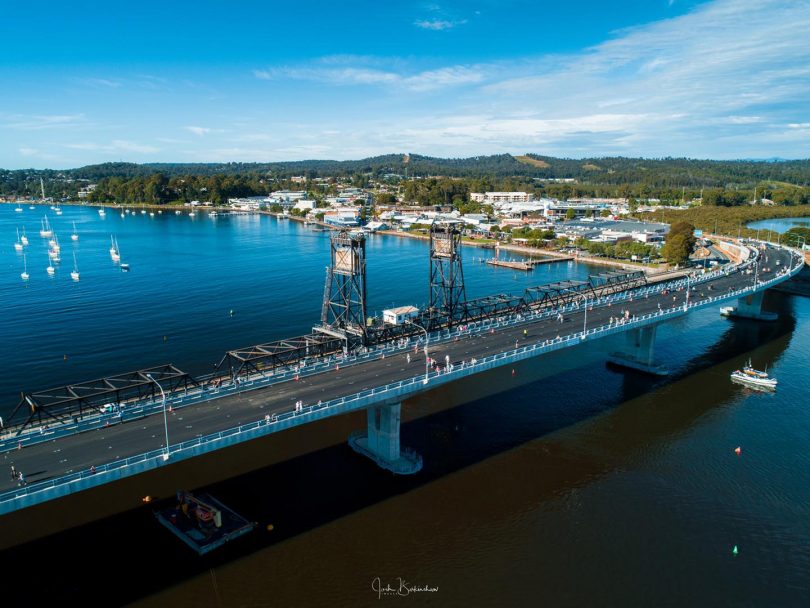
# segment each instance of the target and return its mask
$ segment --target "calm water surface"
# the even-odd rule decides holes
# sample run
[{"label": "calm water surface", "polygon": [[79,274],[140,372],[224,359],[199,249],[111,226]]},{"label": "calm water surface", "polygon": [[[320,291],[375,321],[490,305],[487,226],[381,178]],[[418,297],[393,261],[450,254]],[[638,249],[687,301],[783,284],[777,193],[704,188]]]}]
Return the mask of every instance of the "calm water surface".
[{"label": "calm water surface", "polygon": [[806,227],[810,226],[810,217],[800,217],[798,218],[784,218],[764,220],[759,221],[748,224],[747,227],[754,230],[768,231],[772,231],[776,233],[784,233],[795,227]]},{"label": "calm water surface", "polygon": [[[327,442],[312,453],[217,484],[209,490],[260,525],[260,530],[201,560],[157,524],[147,509],[110,518],[0,554],[18,588],[36,591],[46,601],[80,600],[84,605],[193,606],[359,606],[386,605],[489,606],[685,606],[804,606],[810,597],[810,418],[806,388],[810,383],[810,300],[770,293],[766,305],[781,315],[777,323],[729,322],[710,310],[661,326],[656,353],[675,373],[664,380],[613,371],[602,362],[620,339],[598,342],[506,370],[498,370],[434,391],[404,404],[403,442],[424,454],[425,470],[413,477],[395,479],[339,443]],[[68,372],[107,373],[172,359],[180,367],[206,369],[224,348],[306,331],[318,314],[327,249],[326,236],[296,224],[266,218],[108,217],[102,223],[92,210],[68,209],[60,220],[82,222],[90,235],[79,240],[82,282],[44,276],[45,255],[28,288],[20,285],[13,242],[13,209],[0,209],[10,242],[1,255],[3,309],[15,311],[2,324],[6,362],[32,374],[3,380],[7,393],[54,378],[76,379]],[[374,307],[425,300],[426,245],[403,239],[374,237],[369,242],[369,295]],[[587,268],[557,263],[523,276],[473,263],[488,252],[465,249],[465,271],[470,295],[517,289],[566,275],[585,276]],[[780,379],[775,394],[756,393],[730,383],[727,375],[750,357]],[[133,271],[126,276],[112,267],[106,250],[110,232],[115,232]],[[373,589],[376,580],[399,589],[399,579],[437,591],[380,597]],[[341,433],[362,424],[361,417],[334,420]],[[35,566],[43,558],[60,565],[43,577]]]}]

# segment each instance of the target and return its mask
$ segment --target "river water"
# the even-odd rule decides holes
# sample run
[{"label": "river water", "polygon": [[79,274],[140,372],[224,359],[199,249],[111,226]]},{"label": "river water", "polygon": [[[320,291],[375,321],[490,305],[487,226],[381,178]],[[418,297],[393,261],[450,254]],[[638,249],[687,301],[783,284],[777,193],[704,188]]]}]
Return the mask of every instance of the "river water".
[{"label": "river water", "polygon": [[[810,300],[772,293],[765,306],[780,313],[778,322],[727,321],[707,309],[661,327],[655,353],[675,373],[661,380],[605,367],[603,358],[621,339],[610,339],[487,374],[431,392],[403,405],[402,441],[424,455],[424,471],[409,478],[393,478],[333,439],[362,424],[360,416],[340,418],[312,429],[317,447],[300,456],[212,485],[209,491],[260,525],[258,531],[200,559],[156,523],[146,507],[0,553],[20,592],[34,592],[47,603],[74,599],[84,605],[193,606],[331,606],[414,605],[459,606],[700,605],[801,606],[810,598],[810,415],[807,410]],[[171,361],[189,371],[206,370],[226,348],[306,332],[318,315],[328,246],[326,234],[266,217],[191,218],[179,216],[98,217],[94,210],[68,207],[58,223],[78,222],[81,282],[44,276],[45,250],[26,287],[19,279],[19,260],[11,245],[19,214],[0,207],[0,228],[11,237],[0,255],[4,370],[2,394]],[[368,284],[372,309],[426,300],[426,244],[406,239],[374,237],[369,240]],[[532,274],[518,274],[474,262],[490,252],[469,248],[464,251],[468,297],[588,274],[588,268],[566,263],[541,266]],[[730,383],[727,375],[749,358],[780,379],[776,394],[760,394]],[[131,273],[116,271],[107,252],[110,233],[116,233]],[[399,579],[426,590],[406,591]],[[36,235],[29,247],[43,247]]]},{"label": "river water", "polygon": [[747,227],[754,230],[769,231],[782,234],[795,227],[810,227],[810,217],[798,217],[796,218],[780,218],[757,221],[747,224]]}]

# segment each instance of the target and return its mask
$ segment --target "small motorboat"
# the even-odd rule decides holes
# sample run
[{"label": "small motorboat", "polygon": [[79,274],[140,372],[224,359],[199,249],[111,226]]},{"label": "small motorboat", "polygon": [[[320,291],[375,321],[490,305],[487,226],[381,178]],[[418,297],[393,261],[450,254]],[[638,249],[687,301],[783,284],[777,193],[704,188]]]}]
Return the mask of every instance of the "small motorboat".
[{"label": "small motorboat", "polygon": [[769,377],[767,371],[761,371],[753,368],[750,359],[742,370],[735,370],[730,376],[732,380],[754,387],[769,389],[775,389],[777,385],[777,379]]}]

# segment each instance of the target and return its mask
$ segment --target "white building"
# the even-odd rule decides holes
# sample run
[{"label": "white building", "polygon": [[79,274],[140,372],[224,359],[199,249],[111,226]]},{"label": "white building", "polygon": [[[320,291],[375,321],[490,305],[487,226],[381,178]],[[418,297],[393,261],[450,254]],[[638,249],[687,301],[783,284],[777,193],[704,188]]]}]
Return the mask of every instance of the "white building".
[{"label": "white building", "polygon": [[534,200],[534,195],[523,192],[488,192],[484,193],[470,193],[471,201],[487,204],[497,205],[504,203],[513,203],[530,202]]},{"label": "white building", "polygon": [[316,200],[301,199],[296,202],[293,208],[302,211],[310,211],[316,208]]},{"label": "white building", "polygon": [[409,321],[418,317],[419,309],[414,306],[403,306],[384,310],[383,311],[383,322],[393,325],[402,325]]}]

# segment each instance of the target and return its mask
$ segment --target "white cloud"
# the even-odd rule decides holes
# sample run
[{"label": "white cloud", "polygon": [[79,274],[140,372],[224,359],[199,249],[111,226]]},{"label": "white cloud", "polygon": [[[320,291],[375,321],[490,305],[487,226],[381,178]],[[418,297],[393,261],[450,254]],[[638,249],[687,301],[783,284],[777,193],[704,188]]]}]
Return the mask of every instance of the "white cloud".
[{"label": "white cloud", "polygon": [[122,86],[123,82],[119,80],[106,79],[102,78],[84,78],[79,81],[86,85],[97,88],[118,88]]},{"label": "white cloud", "polygon": [[0,128],[5,128],[21,130],[29,130],[33,131],[47,129],[72,127],[84,123],[84,114],[60,115],[34,115],[12,114],[0,114]]},{"label": "white cloud", "polygon": [[426,70],[408,75],[395,72],[368,68],[347,67],[337,68],[304,67],[294,68],[280,68],[269,70],[254,70],[254,74],[258,79],[269,80],[288,78],[288,79],[312,81],[335,85],[379,85],[405,89],[417,92],[433,91],[438,89],[482,82],[486,76],[478,66],[450,66],[432,70]]},{"label": "white cloud", "polygon": [[209,128],[197,126],[185,126],[184,129],[196,135],[201,137],[211,132],[211,129]]},{"label": "white cloud", "polygon": [[414,26],[424,29],[435,31],[439,31],[448,30],[467,23],[467,20],[462,20],[454,21],[438,19],[434,19],[432,20],[418,20],[414,22]]},{"label": "white cloud", "polygon": [[34,156],[38,154],[39,150],[32,148],[26,147],[22,147],[20,148],[19,149],[19,153],[23,156]]},{"label": "white cloud", "polygon": [[118,139],[106,144],[87,142],[71,143],[63,144],[64,147],[77,150],[105,152],[133,152],[141,154],[153,154],[159,152],[159,148],[152,146],[140,144],[127,140],[122,140]]}]

